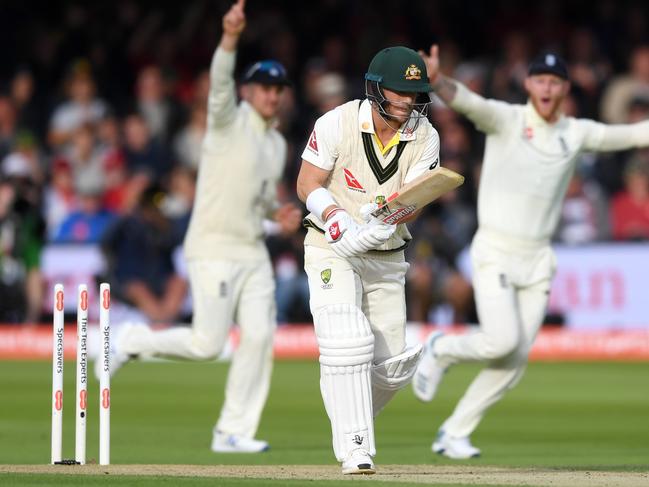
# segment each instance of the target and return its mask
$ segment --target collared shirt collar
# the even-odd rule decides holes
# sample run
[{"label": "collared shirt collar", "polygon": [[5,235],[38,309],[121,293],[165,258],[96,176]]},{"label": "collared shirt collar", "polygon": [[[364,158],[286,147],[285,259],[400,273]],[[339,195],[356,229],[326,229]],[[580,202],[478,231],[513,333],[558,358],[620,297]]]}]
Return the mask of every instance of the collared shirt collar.
[{"label": "collared shirt collar", "polygon": [[[361,102],[359,113],[359,128],[361,132],[373,134],[375,133],[372,115],[372,107],[370,101],[366,99]],[[412,131],[410,132],[400,132],[400,141],[410,141],[416,139],[416,131]]]},{"label": "collared shirt collar", "polygon": [[556,126],[563,122],[565,117],[563,113],[560,113],[558,118],[556,122],[550,123],[541,117],[529,99],[525,107],[526,113],[526,118],[527,122],[531,125],[538,126],[545,126],[549,127]]},{"label": "collared shirt collar", "polygon": [[240,104],[241,109],[246,113],[247,113],[254,126],[263,131],[267,130],[271,128],[275,128],[278,124],[278,122],[276,118],[266,121],[254,108],[251,104],[244,100],[242,100]]}]

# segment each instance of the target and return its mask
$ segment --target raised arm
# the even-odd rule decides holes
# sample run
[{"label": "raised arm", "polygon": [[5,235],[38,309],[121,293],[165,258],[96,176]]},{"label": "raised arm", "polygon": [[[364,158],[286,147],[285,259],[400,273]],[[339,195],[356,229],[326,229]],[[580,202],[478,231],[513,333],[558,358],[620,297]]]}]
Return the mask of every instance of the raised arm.
[{"label": "raised arm", "polygon": [[649,120],[631,124],[623,124],[609,125],[589,120],[579,120],[584,129],[585,136],[583,149],[589,151],[615,151],[643,147],[649,147]]},{"label": "raised arm", "polygon": [[211,127],[224,126],[229,124],[234,120],[236,111],[236,101],[235,82],[233,77],[236,59],[236,50],[239,38],[245,27],[246,21],[244,9],[246,0],[238,0],[225,14],[222,21],[223,32],[220,41],[213,58],[210,70],[210,89],[208,101],[208,122]]},{"label": "raised arm", "polygon": [[435,93],[445,104],[450,105],[455,98],[457,91],[457,81],[447,77],[440,72],[439,67],[439,45],[433,44],[430,48],[428,55],[422,50],[418,51],[426,65],[428,76],[430,83],[433,88]]},{"label": "raised arm", "polygon": [[444,75],[439,70],[439,47],[433,43],[428,53],[419,50],[420,55],[425,62],[429,79],[435,93],[445,104],[468,117],[476,126],[480,130],[487,133],[493,133],[498,132],[510,115],[511,105],[504,102],[486,99],[470,90],[460,82]]}]

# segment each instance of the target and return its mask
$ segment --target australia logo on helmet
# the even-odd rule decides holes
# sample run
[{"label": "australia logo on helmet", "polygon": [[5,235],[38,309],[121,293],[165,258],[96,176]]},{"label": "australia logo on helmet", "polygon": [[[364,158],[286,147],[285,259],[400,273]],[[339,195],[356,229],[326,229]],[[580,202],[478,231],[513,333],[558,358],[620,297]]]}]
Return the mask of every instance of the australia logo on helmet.
[{"label": "australia logo on helmet", "polygon": [[414,64],[412,64],[406,68],[405,73],[405,79],[408,80],[420,80],[421,78],[421,69]]}]

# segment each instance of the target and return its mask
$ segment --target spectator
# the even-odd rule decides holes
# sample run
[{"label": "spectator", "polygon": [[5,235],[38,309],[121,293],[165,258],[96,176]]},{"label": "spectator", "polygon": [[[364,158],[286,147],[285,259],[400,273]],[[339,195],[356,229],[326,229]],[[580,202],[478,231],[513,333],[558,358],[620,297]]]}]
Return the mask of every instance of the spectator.
[{"label": "spectator", "polygon": [[629,161],[624,172],[625,189],[613,198],[611,209],[612,235],[615,240],[649,240],[649,162],[645,159],[636,158]]},{"label": "spectator", "polygon": [[173,148],[177,159],[181,164],[190,169],[197,170],[201,152],[203,139],[205,135],[207,118],[206,105],[202,104],[196,104],[191,109],[189,121],[176,136],[174,140]]},{"label": "spectator", "polygon": [[92,176],[86,176],[77,180],[75,186],[78,204],[78,209],[65,218],[56,232],[53,241],[57,243],[99,243],[111,223],[115,220],[116,216],[102,205],[103,191],[103,182],[95,180]]},{"label": "spectator", "polygon": [[151,137],[151,133],[147,124],[142,116],[137,114],[132,114],[127,116],[123,124],[124,138],[124,153],[127,169],[131,172],[143,172],[148,174],[152,181],[159,183],[163,180],[170,170],[170,164],[163,146],[156,140]]},{"label": "spectator", "polygon": [[33,74],[29,69],[23,67],[17,70],[11,82],[10,91],[10,97],[16,110],[17,126],[21,129],[27,130],[35,132],[40,140],[43,135],[43,129],[44,129],[42,104],[39,104],[35,94],[35,82]]},{"label": "spectator", "polygon": [[61,153],[62,157],[69,162],[72,169],[75,184],[87,185],[92,180],[95,185],[103,185],[105,177],[105,153],[97,143],[96,135],[94,126],[88,123],[84,123],[75,129],[73,134],[69,140],[69,143]]},{"label": "spectator", "polygon": [[137,110],[149,129],[151,137],[164,145],[168,143],[170,138],[178,129],[181,118],[181,111],[179,105],[171,98],[167,96],[164,78],[159,67],[154,65],[143,67],[138,74],[136,89],[136,98]]},{"label": "spectator", "polygon": [[4,159],[10,152],[13,146],[17,128],[16,125],[16,115],[14,106],[10,99],[5,96],[0,96],[0,160]]},{"label": "spectator", "polygon": [[580,245],[605,240],[609,234],[609,221],[607,207],[607,201],[602,191],[595,181],[588,180],[580,171],[576,171],[570,181],[563,204],[557,229],[553,240],[569,245]]},{"label": "spectator", "polygon": [[51,118],[48,139],[51,146],[55,148],[67,143],[75,134],[77,129],[83,125],[97,123],[105,114],[107,110],[107,104],[95,95],[96,88],[89,64],[87,60],[78,60],[72,66],[65,80],[66,101],[57,106]]},{"label": "spectator", "polygon": [[636,48],[631,52],[629,72],[615,77],[610,82],[604,92],[601,100],[600,111],[602,120],[609,123],[625,123],[628,119],[628,109],[633,98],[649,98],[649,45],[644,45]]},{"label": "spectator", "polygon": [[45,219],[47,231],[47,240],[52,241],[55,237],[61,224],[76,208],[76,198],[74,186],[74,178],[70,164],[63,158],[58,158],[53,161],[49,183],[44,189],[43,204],[43,208],[42,212]]},{"label": "spectator", "polygon": [[154,187],[148,189],[143,193],[135,210],[115,223],[102,241],[102,248],[109,264],[108,277],[113,286],[113,296],[122,308],[119,312],[134,319],[143,319],[153,322],[170,322],[178,318],[187,290],[187,282],[176,274],[173,264],[173,252],[180,243],[174,234],[171,223],[161,211],[159,206],[164,197],[160,190]]},{"label": "spectator", "polygon": [[43,300],[43,288],[40,267],[40,256],[43,244],[44,224],[39,212],[38,189],[30,178],[29,167],[25,161],[17,157],[4,160],[0,180],[0,297],[0,322],[18,322],[37,323],[39,319]]}]

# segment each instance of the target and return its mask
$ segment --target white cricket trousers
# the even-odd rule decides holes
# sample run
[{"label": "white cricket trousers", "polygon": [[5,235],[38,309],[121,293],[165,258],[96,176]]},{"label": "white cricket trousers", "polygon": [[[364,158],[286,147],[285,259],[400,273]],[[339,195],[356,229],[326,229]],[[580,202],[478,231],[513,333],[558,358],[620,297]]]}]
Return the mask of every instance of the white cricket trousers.
[{"label": "white cricket trousers", "polygon": [[312,246],[305,246],[305,268],[309,282],[311,312],[315,316],[319,309],[329,305],[345,303],[358,307],[368,320],[375,338],[374,345],[374,362],[376,363],[401,353],[405,347],[405,329],[406,317],[405,294],[405,274],[409,265],[404,259],[403,252],[376,254],[370,258],[354,257],[347,259],[338,256],[333,250]]},{"label": "white cricket trousers", "polygon": [[154,331],[149,328],[138,327],[124,339],[123,349],[126,353],[198,360],[209,360],[217,357],[227,342],[231,325],[236,322],[240,329],[240,341],[233,355],[227,379],[224,402],[219,419],[215,427],[219,431],[251,438],[255,435],[268,394],[272,369],[272,353],[273,337],[276,326],[276,310],[274,298],[275,285],[270,260],[265,259],[257,261],[192,260],[187,263],[193,302],[193,319],[191,327],[174,327],[166,330]]},{"label": "white cricket trousers", "polygon": [[507,391],[515,386],[525,371],[529,351],[542,324],[548,303],[551,281],[556,268],[556,260],[550,244],[515,241],[480,230],[474,238],[471,249],[474,291],[480,327],[478,331],[458,336],[443,336],[435,342],[434,351],[440,363],[450,365],[461,362],[482,361],[487,364],[471,384],[451,415],[440,428],[450,435],[457,437],[469,436],[476,428],[488,408],[502,398]]}]

